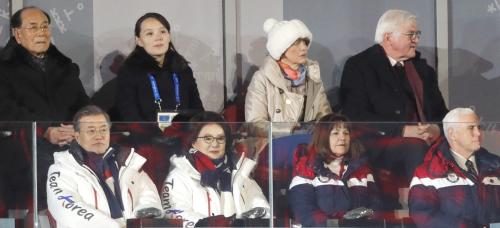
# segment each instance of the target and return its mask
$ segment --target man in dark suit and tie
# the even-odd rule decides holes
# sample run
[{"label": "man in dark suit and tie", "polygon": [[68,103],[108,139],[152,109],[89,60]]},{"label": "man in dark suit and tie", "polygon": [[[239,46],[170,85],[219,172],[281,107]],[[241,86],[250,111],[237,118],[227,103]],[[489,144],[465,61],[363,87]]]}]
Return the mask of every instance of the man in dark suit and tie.
[{"label": "man in dark suit and tie", "polygon": [[441,135],[439,126],[435,123],[441,120],[448,111],[438,87],[437,75],[416,50],[420,37],[421,32],[418,27],[415,15],[403,10],[388,10],[380,18],[376,29],[375,40],[376,44],[356,55],[349,58],[345,64],[342,77],[340,97],[343,112],[353,121],[379,122],[369,125],[372,131],[367,140],[369,155],[374,166],[388,169],[398,173],[405,172],[404,175],[409,181],[416,167],[422,162],[426,149]]}]

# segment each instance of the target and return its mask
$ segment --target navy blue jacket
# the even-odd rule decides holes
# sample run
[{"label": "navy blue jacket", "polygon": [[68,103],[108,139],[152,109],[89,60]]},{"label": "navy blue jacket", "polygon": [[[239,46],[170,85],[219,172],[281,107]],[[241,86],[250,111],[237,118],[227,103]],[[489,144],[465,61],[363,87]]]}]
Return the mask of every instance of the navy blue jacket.
[{"label": "navy blue jacket", "polygon": [[478,167],[479,178],[475,181],[467,172],[458,166],[451,154],[449,145],[447,141],[442,141],[431,148],[426,156],[424,163],[418,167],[412,180],[409,196],[409,204],[410,214],[412,218],[419,227],[478,227],[495,222],[500,222],[500,157],[490,153],[486,149],[482,148],[475,153],[477,167]]},{"label": "navy blue jacket", "polygon": [[306,159],[301,159],[296,165],[293,178],[290,185],[289,196],[289,202],[294,218],[304,226],[326,226],[326,220],[330,218],[339,218],[348,211],[360,207],[365,207],[375,209],[381,209],[381,203],[373,176],[366,159],[353,160],[344,166],[348,166],[341,176],[336,175],[323,165],[324,163],[321,158],[316,158],[312,164]]}]

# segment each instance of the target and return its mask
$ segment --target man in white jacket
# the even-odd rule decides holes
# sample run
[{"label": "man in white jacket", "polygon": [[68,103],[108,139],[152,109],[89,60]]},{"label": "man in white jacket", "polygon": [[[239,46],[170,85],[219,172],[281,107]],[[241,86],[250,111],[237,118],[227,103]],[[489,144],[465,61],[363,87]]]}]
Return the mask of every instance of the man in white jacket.
[{"label": "man in white jacket", "polygon": [[49,168],[47,184],[47,200],[49,212],[59,227],[125,227],[127,219],[148,216],[161,216],[161,205],[159,195],[153,182],[141,168],[147,160],[132,149],[123,149],[110,147],[110,123],[109,116],[97,106],[88,106],[83,108],[74,117],[75,139],[68,150],[55,153],[54,157],[55,163]]}]

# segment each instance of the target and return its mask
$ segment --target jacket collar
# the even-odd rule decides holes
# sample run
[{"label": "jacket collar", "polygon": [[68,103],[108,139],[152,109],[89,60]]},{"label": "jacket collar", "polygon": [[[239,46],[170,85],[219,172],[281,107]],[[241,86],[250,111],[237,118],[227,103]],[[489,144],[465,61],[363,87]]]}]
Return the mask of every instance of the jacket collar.
[{"label": "jacket collar", "polygon": [[[393,78],[394,77],[390,77],[390,74],[395,74],[388,57],[383,47],[379,44],[375,44],[367,50],[367,54],[370,60],[372,61],[367,64],[371,64],[372,68],[377,71],[377,75],[381,75],[381,80],[383,80],[389,84],[394,88],[399,88],[399,86]],[[415,64],[418,74],[422,79],[422,72],[420,72],[421,67],[416,65],[419,65],[421,53],[417,51],[415,57],[409,60]]]},{"label": "jacket collar", "polygon": [[[261,70],[267,79],[274,85],[279,88],[286,89],[287,87],[286,81],[280,68],[278,64],[274,59],[269,56],[267,56],[264,61],[263,66],[262,64]],[[321,83],[320,72],[319,66],[317,62],[308,59],[305,64],[307,71],[307,75],[306,77],[315,83]]]},{"label": "jacket collar", "polygon": [[[443,175],[451,169],[458,173],[459,170],[461,170],[458,165],[455,161],[451,153],[449,144],[447,140],[443,136],[439,141],[434,144],[430,149],[423,162],[430,162],[431,173],[437,176]],[[500,172],[500,159],[496,156],[489,153],[485,148],[481,147],[479,150],[474,153],[476,160],[477,167],[480,174],[485,174],[493,172]]]},{"label": "jacket collar", "polygon": [[[320,176],[331,177],[335,177],[338,179],[340,179],[339,175],[336,174],[331,171],[324,165],[324,161],[321,157],[317,156],[316,157],[313,165],[313,169],[315,170],[316,175]],[[346,171],[345,171],[342,176],[342,180],[348,177],[356,170],[364,164],[367,163],[367,159],[364,157],[354,160],[345,159],[343,164],[348,166]]]},{"label": "jacket collar", "polygon": [[[25,48],[18,44],[14,37],[11,37],[6,45],[0,54],[0,61],[9,63],[14,62],[24,62],[28,61],[31,57],[31,55]],[[67,57],[63,54],[51,43],[47,51],[47,55],[50,59],[54,60],[60,64],[64,65],[72,62],[70,58]]]},{"label": "jacket collar", "polygon": [[181,56],[176,52],[170,49],[166,52],[165,57],[165,61],[162,67],[159,67],[156,60],[150,55],[145,51],[145,49],[139,46],[136,46],[133,52],[129,55],[125,61],[124,65],[134,66],[138,66],[144,69],[149,72],[157,72],[163,69],[168,69],[173,71],[177,73],[180,73],[184,71],[188,68],[188,62]]},{"label": "jacket collar", "polygon": [[184,155],[180,156],[173,155],[170,159],[171,165],[172,163],[174,167],[177,168],[182,171],[182,172],[187,174],[187,175],[195,180],[199,181],[201,180],[201,176],[199,172],[192,166],[188,159]]},{"label": "jacket collar", "polygon": [[[74,140],[70,145],[69,150],[69,152],[80,165],[84,165],[84,160],[86,156],[86,153],[91,153],[93,152],[89,152],[84,149]],[[126,161],[130,152],[130,150],[123,150],[117,149],[114,147],[110,146],[105,153],[105,155],[110,154],[112,155],[110,156],[115,156],[115,159],[120,167],[126,165]]]}]

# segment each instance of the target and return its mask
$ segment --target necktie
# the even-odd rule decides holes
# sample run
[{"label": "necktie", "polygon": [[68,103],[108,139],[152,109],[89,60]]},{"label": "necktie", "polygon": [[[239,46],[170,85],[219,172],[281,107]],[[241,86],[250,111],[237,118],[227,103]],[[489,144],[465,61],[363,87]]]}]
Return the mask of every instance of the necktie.
[{"label": "necktie", "polygon": [[467,172],[472,175],[476,180],[478,174],[476,170],[472,161],[468,160],[465,163],[465,164],[467,168]]},{"label": "necktie", "polygon": [[398,62],[393,66],[395,71],[399,77],[403,77],[405,76],[405,72],[404,67],[401,62]]},{"label": "necktie", "polygon": [[406,61],[404,67],[401,62],[397,62],[394,66],[395,72],[401,77],[406,77],[412,90],[413,94],[415,98],[416,110],[416,114],[419,121],[424,122],[427,120],[424,114],[423,93],[423,85],[421,80],[412,62],[410,61]]}]

